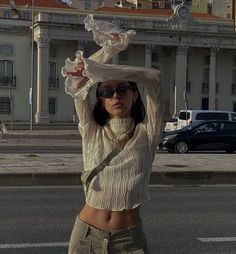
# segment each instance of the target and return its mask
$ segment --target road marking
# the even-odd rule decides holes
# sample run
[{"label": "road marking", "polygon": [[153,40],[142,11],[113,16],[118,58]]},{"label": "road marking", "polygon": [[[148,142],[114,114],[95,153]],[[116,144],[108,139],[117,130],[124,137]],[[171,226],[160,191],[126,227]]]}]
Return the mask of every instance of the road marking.
[{"label": "road marking", "polygon": [[198,238],[199,241],[204,242],[236,242],[236,237],[212,237],[208,238]]},{"label": "road marking", "polygon": [[82,185],[69,185],[61,186],[63,185],[59,186],[60,185],[56,186],[50,186],[46,185],[48,186],[0,186],[0,190],[6,190],[23,189],[79,189],[83,187]]},{"label": "road marking", "polygon": [[28,243],[12,244],[0,244],[0,249],[15,249],[32,248],[36,248],[53,247],[68,247],[69,242],[56,242],[54,243]]}]

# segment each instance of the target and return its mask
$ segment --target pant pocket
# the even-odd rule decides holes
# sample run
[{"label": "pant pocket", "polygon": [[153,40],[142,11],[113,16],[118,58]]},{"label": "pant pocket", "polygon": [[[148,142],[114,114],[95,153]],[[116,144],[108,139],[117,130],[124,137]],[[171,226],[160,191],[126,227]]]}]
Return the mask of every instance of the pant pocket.
[{"label": "pant pocket", "polygon": [[91,252],[91,241],[88,239],[86,239],[89,228],[88,224],[87,224],[83,222],[78,218],[77,218],[74,225],[71,235],[70,239],[69,244],[68,254],[81,254],[85,253],[86,254],[90,254]]},{"label": "pant pocket", "polygon": [[91,254],[91,242],[90,240],[80,239],[78,241],[76,253],[74,254]]},{"label": "pant pocket", "polygon": [[77,242],[75,243],[70,243],[69,248],[68,254],[90,254],[92,253],[91,248],[92,244],[91,246],[91,241],[89,240],[81,239],[77,239]]}]

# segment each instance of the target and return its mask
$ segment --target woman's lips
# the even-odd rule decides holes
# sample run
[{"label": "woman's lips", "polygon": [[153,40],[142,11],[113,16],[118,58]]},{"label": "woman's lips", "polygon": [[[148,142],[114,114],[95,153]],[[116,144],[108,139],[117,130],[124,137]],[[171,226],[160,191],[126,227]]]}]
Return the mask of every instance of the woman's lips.
[{"label": "woman's lips", "polygon": [[120,103],[116,103],[112,105],[112,107],[117,108],[123,107],[121,106],[124,104]]}]

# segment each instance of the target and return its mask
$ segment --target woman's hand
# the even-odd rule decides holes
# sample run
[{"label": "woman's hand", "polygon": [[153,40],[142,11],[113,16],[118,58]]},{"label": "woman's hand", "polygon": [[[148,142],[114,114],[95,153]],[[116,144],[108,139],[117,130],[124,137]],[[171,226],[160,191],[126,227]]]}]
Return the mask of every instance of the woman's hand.
[{"label": "woman's hand", "polygon": [[120,42],[123,36],[121,34],[115,33],[111,33],[112,37],[113,40],[119,42]]},{"label": "woman's hand", "polygon": [[66,74],[74,77],[81,77],[82,79],[76,83],[75,84],[76,88],[78,89],[82,87],[86,84],[89,79],[87,76],[83,76],[84,66],[84,62],[83,61],[79,62],[74,68],[74,71],[70,71],[66,72]]},{"label": "woman's hand", "polygon": [[82,72],[83,74],[84,68],[84,62],[80,62],[74,67],[74,71],[70,71],[65,73],[68,75],[79,77],[83,77]]}]

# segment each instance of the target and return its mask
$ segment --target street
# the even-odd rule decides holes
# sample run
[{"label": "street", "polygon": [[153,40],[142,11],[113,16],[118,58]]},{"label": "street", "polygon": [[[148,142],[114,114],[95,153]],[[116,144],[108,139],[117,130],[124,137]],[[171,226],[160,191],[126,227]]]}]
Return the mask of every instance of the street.
[{"label": "street", "polygon": [[[150,187],[151,201],[145,203],[142,210],[142,214],[144,227],[147,237],[149,246],[153,254],[236,254],[236,186],[229,186],[197,186],[199,187],[153,186]],[[67,247],[70,234],[76,214],[83,204],[83,192],[82,188],[73,186],[67,187],[0,187],[0,254],[8,254],[12,253],[23,254],[58,254],[67,253]]]}]

